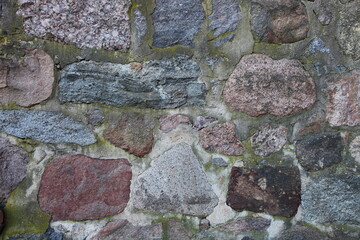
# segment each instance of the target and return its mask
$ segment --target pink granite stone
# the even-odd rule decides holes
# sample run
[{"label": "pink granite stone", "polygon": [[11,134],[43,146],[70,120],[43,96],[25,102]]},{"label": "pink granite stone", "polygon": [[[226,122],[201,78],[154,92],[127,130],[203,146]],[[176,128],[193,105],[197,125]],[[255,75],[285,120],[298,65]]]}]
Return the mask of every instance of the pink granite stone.
[{"label": "pink granite stone", "polygon": [[49,98],[52,93],[54,81],[54,63],[51,57],[45,52],[42,50],[36,49],[34,50],[28,50],[22,61],[16,63],[12,66],[0,62],[0,104],[11,102],[14,102],[21,106],[30,106],[41,102]]},{"label": "pink granite stone", "polygon": [[223,93],[223,97],[225,102],[231,109],[245,113],[251,116],[257,116],[265,114],[270,114],[278,116],[286,116],[299,113],[303,110],[311,107],[314,103],[316,99],[316,92],[314,82],[310,76],[302,67],[301,63],[296,60],[280,59],[282,60],[274,60],[265,55],[257,54],[254,54],[243,57],[240,61],[226,83]]},{"label": "pink granite stone", "polygon": [[360,99],[360,70],[354,70],[347,75],[343,78],[330,80],[328,86],[328,98],[326,103],[327,113],[326,119],[330,124],[332,126],[341,126],[345,125],[350,126],[356,126],[360,124],[360,105],[359,107]]},{"label": "pink granite stone", "polygon": [[161,130],[165,132],[169,132],[177,127],[178,125],[183,124],[190,124],[191,122],[189,118],[189,117],[179,114],[175,114],[177,115],[164,115],[160,117],[160,126]]},{"label": "pink granite stone", "polygon": [[97,219],[118,214],[124,210],[129,200],[131,179],[132,178],[131,165],[127,159],[98,159],[80,155],[66,155],[60,156],[51,161],[46,167],[42,177],[38,197],[40,206],[42,210],[51,215],[54,221],[63,220],[83,221],[84,220]]},{"label": "pink granite stone", "polygon": [[243,153],[244,147],[240,140],[236,137],[235,128],[235,124],[228,122],[227,123],[217,124],[211,127],[203,128],[205,129],[200,130],[200,142],[203,148],[210,151],[215,151],[222,154],[231,155],[240,155]]}]

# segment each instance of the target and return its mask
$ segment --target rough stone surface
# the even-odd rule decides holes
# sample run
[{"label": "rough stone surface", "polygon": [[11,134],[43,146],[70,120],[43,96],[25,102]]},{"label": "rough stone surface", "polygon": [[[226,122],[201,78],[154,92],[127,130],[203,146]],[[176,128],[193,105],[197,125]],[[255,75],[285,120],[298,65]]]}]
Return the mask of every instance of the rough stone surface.
[{"label": "rough stone surface", "polygon": [[304,221],[315,223],[327,223],[350,224],[360,224],[360,176],[354,175],[335,175],[337,176],[332,176],[313,179],[305,189],[302,195],[302,214]]},{"label": "rough stone surface", "polygon": [[337,28],[336,37],[340,46],[346,54],[350,55],[356,60],[360,59],[360,40],[359,42],[360,36],[360,2],[358,5],[350,8],[347,8],[346,12],[341,13]]},{"label": "rough stone surface", "polygon": [[200,132],[200,142],[203,148],[209,151],[215,151],[222,154],[231,155],[240,155],[243,153],[244,147],[240,140],[236,137],[235,126],[233,123],[228,122],[226,123],[218,124],[211,127],[204,128]]},{"label": "rough stone surface", "polygon": [[142,157],[147,154],[151,152],[154,142],[154,136],[153,132],[154,128],[154,123],[152,119],[147,115],[131,112],[132,113],[127,113],[120,116],[117,123],[111,126],[104,131],[104,138],[109,141],[116,146],[121,148],[128,152],[137,156]]},{"label": "rough stone surface", "polygon": [[196,130],[200,130],[208,126],[212,123],[218,120],[218,119],[213,117],[207,116],[200,116],[196,117],[196,118],[194,122],[193,127]]},{"label": "rough stone surface", "polygon": [[21,106],[30,106],[43,101],[50,97],[53,88],[54,78],[54,63],[50,56],[42,50],[34,49],[36,50],[28,50],[23,58],[20,62],[9,64],[0,61],[0,104],[11,102],[14,102]]},{"label": "rough stone surface", "polygon": [[205,17],[205,13],[200,0],[156,0],[156,6],[152,15],[154,27],[153,46],[158,47],[166,47],[177,44],[188,46],[194,46],[193,39],[198,33]]},{"label": "rough stone surface", "polygon": [[48,143],[75,143],[83,146],[92,144],[96,142],[95,135],[81,123],[76,121],[70,117],[58,112],[53,112],[30,110],[31,111],[21,110],[0,110],[0,130],[17,137],[22,138],[29,138]]},{"label": "rough stone surface", "polygon": [[174,108],[182,106],[203,105],[205,97],[205,85],[197,82],[201,72],[199,67],[196,62],[183,55],[179,55],[170,59],[155,60],[137,64],[127,64],[99,63],[91,61],[85,61],[69,65],[62,71],[61,78],[59,85],[59,98],[61,102],[101,103],[110,105],[121,106],[132,106],[136,105],[141,107],[156,108]]},{"label": "rough stone surface", "polygon": [[88,240],[131,240],[145,240],[158,239],[162,239],[162,224],[160,223],[150,225],[146,226],[135,226],[126,220],[120,219],[115,221],[107,223],[103,229],[97,234],[93,237]]},{"label": "rough stone surface", "polygon": [[317,171],[322,169],[333,165],[338,163],[342,161],[343,142],[342,138],[339,133],[321,133],[317,134],[311,135],[301,140],[297,141],[296,146],[296,155],[298,160],[300,164],[305,170],[310,171]]},{"label": "rough stone surface", "polygon": [[220,167],[227,167],[228,165],[228,163],[222,158],[213,158],[211,162],[212,164]]},{"label": "rough stone surface", "polygon": [[75,0],[61,1],[41,1],[29,0],[25,1],[19,0],[20,10],[16,13],[24,19],[24,29],[27,34],[49,40],[67,44],[73,44],[81,48],[91,48],[115,50],[119,49],[126,50],[130,47],[130,20],[128,14],[129,8],[131,4],[131,0],[99,0],[79,1]]},{"label": "rough stone surface", "polygon": [[88,111],[86,115],[89,124],[96,126],[100,125],[104,122],[104,118],[105,118],[101,110],[99,109],[95,109],[91,111]]},{"label": "rough stone surface", "polygon": [[[21,148],[15,145],[11,144],[8,140],[4,138],[0,138],[0,198],[0,202],[6,201],[10,194],[26,176],[26,172],[28,161],[28,154]],[[3,223],[0,221],[0,225]]]},{"label": "rough stone surface", "polygon": [[238,2],[234,0],[215,0],[211,3],[213,3],[212,13],[209,17],[210,23],[209,27],[214,33],[214,38],[215,38],[227,32],[235,30],[242,19],[241,11]]},{"label": "rough stone surface", "polygon": [[296,239],[303,240],[328,240],[327,236],[311,228],[303,226],[296,226],[292,228],[281,233],[280,237],[276,239],[281,240],[298,240]]},{"label": "rough stone surface", "polygon": [[151,167],[139,176],[133,187],[134,206],[139,209],[162,213],[171,212],[175,212],[202,217],[209,215],[218,202],[218,198],[213,191],[208,181],[205,173],[202,169],[190,146],[184,143],[175,146],[166,152],[157,159],[153,160]]},{"label": "rough stone surface", "polygon": [[237,234],[245,232],[260,231],[264,231],[270,226],[271,222],[272,221],[268,219],[251,217],[249,218],[240,218],[220,226],[219,229],[223,231],[230,232]]},{"label": "rough stone surface", "polygon": [[201,219],[199,223],[199,227],[200,231],[204,231],[210,229],[210,227],[211,225],[209,220],[205,218],[204,218],[202,219]]},{"label": "rough stone surface", "polygon": [[189,240],[191,239],[191,235],[185,228],[181,223],[175,220],[171,219],[169,222],[169,239],[174,240]]},{"label": "rough stone surface", "polygon": [[227,198],[227,204],[235,210],[240,211],[247,210],[255,212],[264,212],[276,216],[281,216],[290,217],[295,215],[301,200],[300,199],[300,177],[299,170],[294,167],[277,167],[265,166],[258,169],[252,169],[233,167],[231,171],[231,176],[228,189]]},{"label": "rough stone surface", "polygon": [[351,142],[349,150],[351,155],[359,165],[360,163],[360,136],[358,136]]},{"label": "rough stone surface", "polygon": [[252,0],[251,5],[251,18],[252,30],[259,40],[262,41],[272,43],[292,43],[306,38],[309,27],[309,23],[305,5],[299,0]]},{"label": "rough stone surface", "polygon": [[191,124],[191,120],[186,116],[179,114],[175,114],[177,115],[164,115],[160,117],[160,126],[161,130],[165,132],[169,132],[177,127],[178,125],[183,124]]},{"label": "rough stone surface", "polygon": [[340,126],[344,125],[351,126],[355,126],[360,124],[360,105],[359,107],[360,97],[359,91],[360,85],[360,70],[354,70],[345,76],[344,78],[330,80],[328,86],[328,98],[326,103],[327,113],[326,119],[330,124],[332,126]]},{"label": "rough stone surface", "polygon": [[259,156],[266,156],[270,154],[275,152],[280,151],[285,144],[287,140],[287,133],[288,131],[286,127],[282,126],[276,127],[278,128],[273,128],[269,125],[265,125],[251,137],[251,144],[254,149],[254,153]]},{"label": "rough stone surface", "polygon": [[237,111],[243,112],[251,116],[258,116],[264,114],[270,114],[278,116],[285,116],[297,113],[312,106],[316,99],[315,85],[309,74],[303,69],[300,62],[296,60],[280,59],[282,60],[274,60],[265,55],[257,54],[254,54],[243,57],[226,83],[223,93],[225,103],[231,108]]},{"label": "rough stone surface", "polygon": [[46,167],[42,177],[38,197],[41,209],[52,216],[53,221],[62,220],[70,220],[79,221],[93,219],[97,219],[117,214],[123,211],[129,201],[131,177],[132,179],[131,165],[127,159],[101,159],[91,158],[84,155],[63,155],[52,160]]},{"label": "rough stone surface", "polygon": [[10,237],[8,240],[63,240],[63,234],[59,232],[55,232],[52,228],[49,228],[45,233],[39,234],[18,234]]}]

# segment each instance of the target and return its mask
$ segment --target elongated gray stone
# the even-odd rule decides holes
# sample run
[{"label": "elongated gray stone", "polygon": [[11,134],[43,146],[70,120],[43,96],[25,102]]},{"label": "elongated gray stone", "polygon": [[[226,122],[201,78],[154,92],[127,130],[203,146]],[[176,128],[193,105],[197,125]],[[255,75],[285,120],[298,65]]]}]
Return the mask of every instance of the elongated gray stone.
[{"label": "elongated gray stone", "polygon": [[190,146],[184,143],[175,146],[153,161],[151,167],[139,176],[134,185],[133,198],[134,196],[134,206],[138,209],[152,211],[162,213],[171,212],[175,212],[202,217],[209,215],[218,202],[218,198],[213,191],[208,181],[205,173],[202,169]]},{"label": "elongated gray stone", "polygon": [[134,63],[125,65],[109,63],[99,63],[91,61],[86,61],[72,64],[66,67],[61,74],[59,97],[61,102],[100,103],[117,106],[134,106],[154,108],[158,109],[167,108],[173,108],[184,106],[203,105],[205,97],[205,85],[197,82],[200,75],[200,68],[196,62],[183,55],[180,55],[170,59],[155,60],[142,63]]},{"label": "elongated gray stone", "polygon": [[4,131],[8,134],[21,138],[28,138],[47,143],[75,143],[83,146],[92,144],[96,142],[95,135],[81,123],[68,116],[57,112],[37,111],[33,110],[29,111],[23,110],[0,110],[0,131]]},{"label": "elongated gray stone", "polygon": [[360,176],[354,175],[336,175],[338,176],[333,176],[313,179],[305,189],[302,195],[302,214],[304,221],[315,223],[327,223],[350,224],[360,224]]},{"label": "elongated gray stone", "polygon": [[188,46],[194,46],[193,40],[199,31],[202,23],[205,17],[205,13],[200,0],[156,0],[156,6],[152,15],[154,24],[154,28],[153,45],[156,47],[166,47],[177,44]]}]

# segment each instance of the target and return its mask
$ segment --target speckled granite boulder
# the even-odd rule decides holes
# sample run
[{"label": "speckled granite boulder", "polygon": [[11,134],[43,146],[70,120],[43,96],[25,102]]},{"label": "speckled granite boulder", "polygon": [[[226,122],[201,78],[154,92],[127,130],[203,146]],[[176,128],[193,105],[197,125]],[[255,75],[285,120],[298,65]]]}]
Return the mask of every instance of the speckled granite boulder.
[{"label": "speckled granite boulder", "polygon": [[273,153],[280,151],[285,144],[287,140],[287,134],[288,130],[286,127],[282,126],[276,127],[278,128],[273,128],[268,125],[265,125],[254,134],[251,138],[251,144],[254,149],[254,153],[259,156],[266,156]]},{"label": "speckled granite boulder", "polygon": [[273,43],[292,43],[306,38],[309,27],[309,23],[305,5],[299,0],[252,0],[251,5],[251,18],[252,30],[257,38],[261,41]]},{"label": "speckled granite boulder", "polygon": [[[26,176],[27,165],[29,161],[27,152],[26,152],[21,148],[15,145],[11,144],[8,140],[4,138],[0,138],[0,199],[0,203],[6,201],[10,194]],[[0,225],[2,225],[2,221],[0,221]]]},{"label": "speckled granite boulder", "polygon": [[42,210],[51,215],[54,221],[63,220],[67,220],[80,221],[92,219],[97,219],[118,214],[124,210],[129,200],[131,179],[132,178],[131,165],[127,159],[101,159],[91,158],[81,154],[77,155],[63,155],[52,160],[46,167],[42,177],[38,197],[40,206]]},{"label": "speckled granite boulder", "polygon": [[302,110],[310,108],[315,103],[316,97],[315,84],[311,77],[303,68],[300,62],[296,60],[280,59],[282,60],[274,60],[265,55],[257,54],[254,54],[243,57],[240,61],[226,83],[223,93],[224,101],[231,109],[245,113],[251,116],[257,116],[265,114],[270,114],[278,116],[285,116],[300,113]]},{"label": "speckled granite boulder", "polygon": [[45,52],[42,50],[37,49],[33,50],[27,50],[26,54],[20,62],[9,64],[0,61],[0,104],[14,102],[21,106],[30,106],[41,102],[49,98],[52,93],[54,81],[54,63],[51,57]]},{"label": "speckled granite boulder", "polygon": [[189,145],[183,143],[175,146],[153,161],[151,167],[140,175],[135,183],[133,188],[134,206],[138,209],[161,213],[172,212],[176,212],[201,217],[209,215],[218,202],[218,198],[213,191],[205,173],[202,169],[200,164]]},{"label": "speckled granite boulder", "polygon": [[76,0],[60,1],[53,1],[19,0],[20,10],[19,8],[18,15],[24,18],[24,29],[27,34],[49,40],[67,44],[73,44],[81,48],[92,48],[114,50],[127,50],[130,45],[130,20],[128,14],[131,4],[131,0],[96,0],[80,1]]}]

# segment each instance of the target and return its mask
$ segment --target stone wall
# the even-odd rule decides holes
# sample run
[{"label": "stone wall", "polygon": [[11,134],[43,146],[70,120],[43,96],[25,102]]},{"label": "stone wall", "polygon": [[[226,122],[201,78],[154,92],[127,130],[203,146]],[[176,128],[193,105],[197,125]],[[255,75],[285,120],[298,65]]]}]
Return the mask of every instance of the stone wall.
[{"label": "stone wall", "polygon": [[44,240],[171,239],[312,240],[317,239],[360,240],[360,0],[149,0],[0,0],[0,239]]}]

